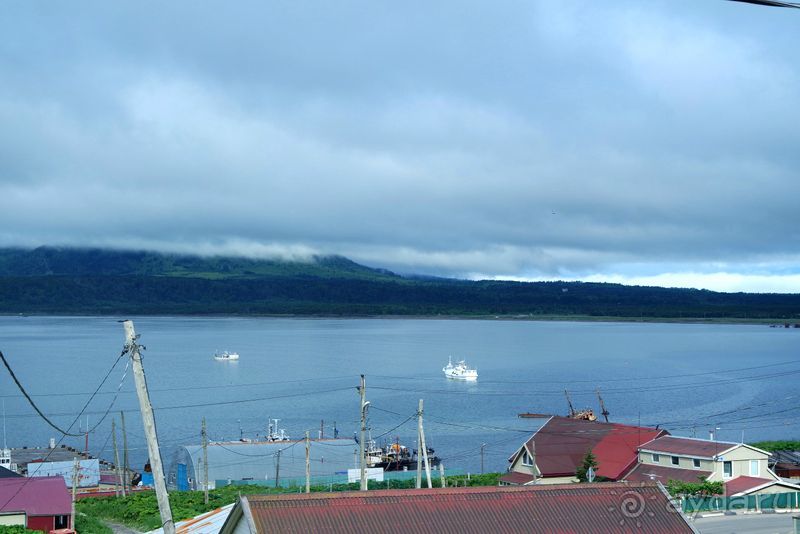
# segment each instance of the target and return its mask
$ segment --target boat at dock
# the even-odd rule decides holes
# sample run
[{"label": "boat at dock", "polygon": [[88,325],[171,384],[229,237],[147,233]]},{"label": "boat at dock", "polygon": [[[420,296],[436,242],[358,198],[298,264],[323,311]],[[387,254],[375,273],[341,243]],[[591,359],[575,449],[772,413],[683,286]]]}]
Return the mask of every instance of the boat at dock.
[{"label": "boat at dock", "polygon": [[452,357],[450,357],[447,365],[443,369],[445,376],[450,379],[459,380],[477,380],[478,376],[477,370],[469,368],[465,362],[465,360],[460,360],[454,365],[452,361]]},{"label": "boat at dock", "polygon": [[[403,471],[416,469],[417,461],[418,451],[414,449],[410,449],[396,441],[381,447],[377,446],[374,440],[370,440],[365,450],[366,462],[367,467],[372,468],[380,468],[386,471]],[[428,459],[430,466],[434,467],[439,465],[440,459],[434,455],[434,449],[427,447]]]},{"label": "boat at dock", "polygon": [[230,361],[239,359],[239,354],[235,352],[224,351],[222,352],[216,352],[214,355],[214,359],[220,361]]}]

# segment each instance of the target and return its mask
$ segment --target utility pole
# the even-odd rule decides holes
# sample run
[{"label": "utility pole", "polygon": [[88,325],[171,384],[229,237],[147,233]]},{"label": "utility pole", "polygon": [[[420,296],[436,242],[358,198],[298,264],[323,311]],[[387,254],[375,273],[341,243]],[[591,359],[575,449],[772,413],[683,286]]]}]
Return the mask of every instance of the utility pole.
[{"label": "utility pole", "polygon": [[86,422],[85,437],[85,447],[84,452],[88,459],[89,453],[89,417],[87,414],[86,418],[87,424]]},{"label": "utility pole", "polygon": [[202,436],[203,458],[204,474],[204,499],[205,505],[208,505],[209,496],[208,463],[208,458],[207,449],[208,443],[205,416],[202,419],[202,428],[201,432]]},{"label": "utility pole", "polygon": [[484,455],[486,444],[487,443],[482,443],[480,448],[481,464],[481,474],[484,474]]},{"label": "utility pole", "polygon": [[422,452],[421,438],[422,430],[422,400],[420,400],[417,413],[418,417],[417,451],[417,458],[416,479],[415,488],[420,490],[421,486],[422,460],[423,457]]},{"label": "utility pole", "polygon": [[148,449],[151,467],[154,479],[155,490],[162,522],[164,534],[175,534],[175,528],[167,492],[158,441],[155,421],[149,396],[138,344],[132,321],[128,320],[122,322],[126,335],[126,345],[131,354],[133,365],[133,371]]},{"label": "utility pole", "polygon": [[306,447],[305,452],[306,483],[305,484],[305,493],[310,493],[310,441],[309,432],[307,429],[305,436]]},{"label": "utility pole", "polygon": [[366,470],[365,445],[366,417],[369,404],[366,400],[366,384],[365,377],[362,373],[360,376],[360,385],[359,389],[360,395],[360,401],[361,421],[359,447],[360,459],[360,490],[365,492],[368,488]]},{"label": "utility pole", "polygon": [[71,504],[72,528],[75,529],[75,519],[76,515],[75,510],[75,504],[76,488],[78,484],[79,470],[79,461],[76,456],[73,460],[72,490],[71,500]]},{"label": "utility pole", "polygon": [[445,475],[445,471],[444,467],[442,463],[440,463],[439,466],[441,485],[442,488],[446,488],[447,484]]},{"label": "utility pole", "polygon": [[423,399],[419,399],[419,408],[418,412],[419,418],[418,426],[420,435],[420,444],[423,455],[423,459],[426,473],[427,484],[429,489],[432,488],[431,473],[430,465],[426,446],[423,422]]},{"label": "utility pole", "polygon": [[120,486],[122,486],[122,480],[120,466],[120,462],[119,453],[117,445],[116,434],[116,426],[115,420],[112,420],[112,441],[113,445],[114,455],[115,470],[117,479],[117,483],[115,486],[115,497],[118,497],[120,494]]},{"label": "utility pole", "polygon": [[275,483],[275,487],[278,488],[279,486],[280,467],[280,463],[281,449],[278,449],[277,453],[276,454],[276,462]]},{"label": "utility pole", "polygon": [[128,461],[128,450],[126,429],[124,411],[121,411],[121,420],[123,443],[123,453],[122,476],[122,496],[125,497],[127,493],[129,468]]}]

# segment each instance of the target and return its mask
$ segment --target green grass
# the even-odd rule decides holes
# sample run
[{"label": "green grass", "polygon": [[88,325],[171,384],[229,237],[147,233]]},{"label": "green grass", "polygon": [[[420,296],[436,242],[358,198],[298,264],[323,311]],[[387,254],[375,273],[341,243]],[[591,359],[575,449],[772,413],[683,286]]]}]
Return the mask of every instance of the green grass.
[{"label": "green grass", "polygon": [[[141,492],[125,497],[107,497],[83,499],[76,503],[77,512],[83,516],[88,533],[104,534],[111,531],[99,529],[104,528],[100,521],[107,520],[145,531],[161,527],[161,521],[154,492]],[[235,502],[239,495],[300,493],[303,488],[277,488],[253,485],[231,486],[218,488],[209,492],[209,504],[205,506],[203,491],[177,491],[169,493],[174,521],[178,522]],[[501,473],[491,473],[482,475],[460,476],[448,477],[448,486],[493,486],[498,484]],[[311,487],[312,492],[342,491],[357,491],[359,486],[355,483],[315,486]],[[390,489],[409,489],[414,487],[415,479],[407,480],[392,480],[389,484]],[[370,481],[369,487],[372,491],[386,489],[388,483]],[[440,482],[438,478],[433,481],[434,487],[440,487]],[[79,530],[79,534],[84,534],[84,530]]]},{"label": "green grass", "polygon": [[772,452],[773,451],[785,450],[796,451],[800,451],[800,440],[780,440],[778,441],[764,441],[751,443],[752,446],[763,450]]},{"label": "green grass", "polygon": [[111,534],[113,533],[112,529],[107,526],[97,518],[81,513],[76,513],[75,526],[78,534]]}]

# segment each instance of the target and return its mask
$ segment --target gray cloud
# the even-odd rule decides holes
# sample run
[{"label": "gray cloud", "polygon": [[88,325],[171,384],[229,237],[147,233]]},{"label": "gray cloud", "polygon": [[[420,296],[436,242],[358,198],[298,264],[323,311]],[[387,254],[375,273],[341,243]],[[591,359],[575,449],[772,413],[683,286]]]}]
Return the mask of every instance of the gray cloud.
[{"label": "gray cloud", "polygon": [[799,290],[793,277],[771,285],[775,278],[800,273],[797,194],[800,76],[793,52],[800,43],[796,13],[720,1],[543,1],[535,2],[408,4],[393,6],[366,2],[314,3],[169,3],[12,4],[0,26],[0,245],[74,244],[301,257],[317,252],[346,254],[357,260],[406,272],[518,278],[586,277],[631,280],[661,275],[704,274],[759,275],[759,290]]}]

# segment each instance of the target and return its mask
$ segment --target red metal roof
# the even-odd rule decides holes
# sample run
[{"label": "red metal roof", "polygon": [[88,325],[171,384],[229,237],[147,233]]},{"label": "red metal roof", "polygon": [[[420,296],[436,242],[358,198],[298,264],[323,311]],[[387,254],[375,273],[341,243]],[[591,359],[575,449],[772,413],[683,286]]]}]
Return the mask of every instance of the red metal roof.
[{"label": "red metal roof", "polygon": [[24,511],[31,516],[69,515],[71,511],[71,497],[63,477],[59,476],[52,477],[40,477],[8,478],[0,479],[0,511]]},{"label": "red metal roof", "polygon": [[656,481],[665,484],[670,480],[675,480],[694,483],[699,482],[699,477],[707,477],[711,475],[711,471],[703,471],[695,469],[676,468],[665,466],[639,463],[623,477],[625,481],[636,482]]},{"label": "red metal roof", "polygon": [[670,436],[663,436],[642,445],[640,449],[667,454],[673,454],[706,458],[712,458],[740,444],[736,443],[705,440],[701,439]]},{"label": "red metal roof", "polygon": [[534,453],[537,466],[544,477],[573,476],[583,460],[587,452],[591,450],[595,456],[598,464],[597,475],[614,480],[618,479],[637,462],[637,450],[640,445],[667,432],[651,428],[573,419],[554,415],[527,442],[528,449]]},{"label": "red metal roof", "polygon": [[729,496],[738,494],[772,482],[777,482],[773,479],[769,479],[745,476],[740,476],[725,482],[725,495]]},{"label": "red metal roof", "polygon": [[694,532],[681,514],[672,509],[665,493],[655,484],[596,483],[582,484],[433,489],[429,490],[392,490],[360,492],[246,496],[237,506],[247,517],[240,517],[234,511],[222,531],[231,533],[236,521],[252,520],[257,532],[314,533],[345,532],[349,534],[390,532],[443,534],[548,532],[557,533],[594,533],[599,532],[640,533],[667,533]]}]

